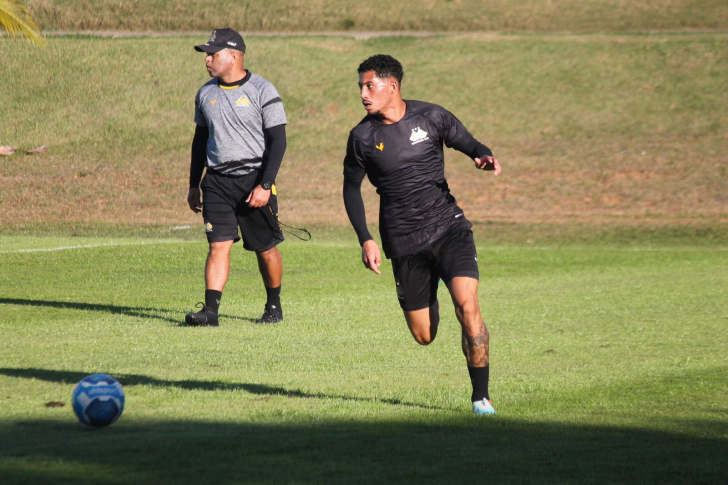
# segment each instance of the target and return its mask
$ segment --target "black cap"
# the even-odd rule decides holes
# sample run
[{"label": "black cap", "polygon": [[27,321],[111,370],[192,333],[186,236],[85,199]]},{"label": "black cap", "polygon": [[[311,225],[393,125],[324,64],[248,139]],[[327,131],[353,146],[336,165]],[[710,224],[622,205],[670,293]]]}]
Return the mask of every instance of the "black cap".
[{"label": "black cap", "polygon": [[242,37],[238,32],[228,28],[214,30],[206,44],[194,46],[195,50],[199,52],[205,52],[209,54],[213,54],[223,49],[227,48],[245,52],[246,47]]}]

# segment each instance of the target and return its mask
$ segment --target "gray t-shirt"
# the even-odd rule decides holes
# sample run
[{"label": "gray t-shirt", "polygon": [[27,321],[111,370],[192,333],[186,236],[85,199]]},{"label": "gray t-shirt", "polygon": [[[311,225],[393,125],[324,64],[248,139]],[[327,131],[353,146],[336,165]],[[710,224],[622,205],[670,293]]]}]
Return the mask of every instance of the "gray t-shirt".
[{"label": "gray t-shirt", "polygon": [[195,99],[195,123],[209,129],[206,166],[218,173],[237,176],[247,174],[261,167],[265,149],[265,139],[263,130],[287,123],[283,104],[277,91],[273,85],[262,77],[247,71],[247,75],[240,86],[229,88],[218,84],[218,79],[212,79],[200,88]]}]

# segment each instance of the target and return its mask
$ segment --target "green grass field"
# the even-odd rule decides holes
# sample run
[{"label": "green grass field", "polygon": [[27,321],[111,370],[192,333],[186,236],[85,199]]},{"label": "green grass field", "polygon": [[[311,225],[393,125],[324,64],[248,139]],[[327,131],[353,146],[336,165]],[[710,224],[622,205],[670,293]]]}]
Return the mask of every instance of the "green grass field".
[{"label": "green grass field", "polygon": [[[0,161],[0,483],[648,483],[726,483],[728,456],[728,306],[728,95],[728,4],[721,0],[614,0],[369,2],[185,0],[29,0],[25,2],[43,30],[177,31],[167,37],[50,36],[46,50],[0,37],[0,144],[17,147],[19,152]],[[435,102],[453,111],[478,138],[493,148],[505,170],[498,180],[476,171],[463,155],[448,153],[446,172],[452,190],[474,226],[481,270],[480,300],[492,337],[492,394],[498,414],[493,420],[473,417],[459,327],[444,292],[439,338],[425,349],[410,337],[396,299],[388,261],[380,278],[365,270],[341,200],[341,173],[347,133],[364,114],[358,98],[356,66],[375,53],[389,53],[404,62],[404,97]],[[236,247],[219,329],[189,328],[179,325],[202,296],[206,246],[199,219],[185,203],[195,92],[208,79],[202,57],[191,49],[221,22],[242,30],[265,32],[427,30],[443,34],[423,37],[247,36],[246,67],[274,82],[288,111],[288,149],[278,180],[282,221],[312,229],[314,240],[283,243],[285,322],[276,326],[257,326],[265,298],[253,256]],[[82,376],[99,372],[113,374],[123,383],[128,403],[121,420],[105,430],[89,430],[75,420],[70,404],[71,391]],[[373,232],[378,203],[372,188],[364,193]],[[45,144],[44,153],[24,153]]]},{"label": "green grass field", "polygon": [[[492,336],[492,395],[499,414],[492,420],[471,416],[467,374],[459,346],[459,327],[444,293],[441,332],[431,347],[420,347],[410,338],[396,301],[388,262],[381,278],[363,270],[354,238],[284,242],[284,323],[265,327],[252,323],[262,311],[263,294],[253,257],[236,247],[231,278],[224,296],[220,329],[179,326],[202,290],[201,269],[207,249],[201,234],[191,240],[171,239],[2,237],[0,284],[0,475],[5,483],[51,482],[272,483],[460,483],[485,480],[495,483],[721,483],[728,472],[728,402],[726,398],[726,298],[728,291],[728,246],[571,244],[567,245],[491,244],[486,237],[478,238],[481,273],[480,297]],[[72,388],[84,374],[106,372],[121,379],[128,402],[123,417],[109,429],[91,430],[77,422],[69,405]]]}]

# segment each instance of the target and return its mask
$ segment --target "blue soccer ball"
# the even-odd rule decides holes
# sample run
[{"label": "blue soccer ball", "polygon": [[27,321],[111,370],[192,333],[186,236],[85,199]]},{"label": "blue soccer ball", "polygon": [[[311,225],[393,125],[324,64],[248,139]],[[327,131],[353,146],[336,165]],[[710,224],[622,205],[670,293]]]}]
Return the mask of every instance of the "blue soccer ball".
[{"label": "blue soccer ball", "polygon": [[125,402],[125,397],[121,384],[111,376],[103,374],[95,374],[86,377],[79,382],[73,391],[72,398],[73,408],[76,415],[81,422],[91,427],[105,427],[115,422],[122,414]]}]

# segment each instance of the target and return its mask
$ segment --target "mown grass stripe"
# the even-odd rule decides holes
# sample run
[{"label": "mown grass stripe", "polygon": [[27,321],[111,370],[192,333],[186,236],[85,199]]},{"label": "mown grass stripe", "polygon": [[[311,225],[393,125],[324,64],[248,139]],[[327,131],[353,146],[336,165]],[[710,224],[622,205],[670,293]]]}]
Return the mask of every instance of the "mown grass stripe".
[{"label": "mown grass stripe", "polygon": [[132,246],[157,245],[160,244],[177,244],[195,242],[197,241],[138,241],[140,242],[116,243],[104,243],[55,247],[47,248],[31,248],[12,250],[0,251],[0,254],[24,253],[43,252],[48,252],[79,249],[89,249],[105,247]]}]

